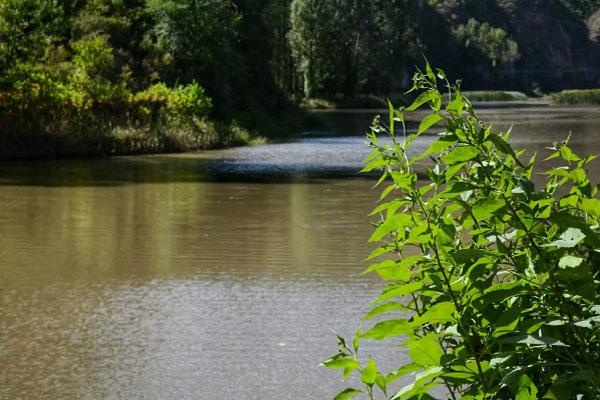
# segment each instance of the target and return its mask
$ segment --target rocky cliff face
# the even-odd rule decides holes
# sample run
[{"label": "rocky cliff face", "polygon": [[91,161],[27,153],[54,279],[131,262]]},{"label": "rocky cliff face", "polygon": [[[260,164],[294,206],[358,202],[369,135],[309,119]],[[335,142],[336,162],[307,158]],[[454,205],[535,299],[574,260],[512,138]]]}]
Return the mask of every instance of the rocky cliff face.
[{"label": "rocky cliff face", "polygon": [[593,42],[600,43],[600,8],[588,19],[587,23],[589,34],[589,39]]},{"label": "rocky cliff face", "polygon": [[[450,26],[458,26],[473,18],[482,23],[487,23],[491,26],[503,29],[511,40],[517,43],[520,57],[495,67],[485,62],[485,55],[467,51],[468,43],[455,41],[451,46],[452,50],[444,54],[455,59],[452,69],[460,76],[464,76],[466,82],[479,87],[520,89],[530,92],[538,88],[545,91],[583,87],[600,87],[600,10],[593,14],[593,10],[600,9],[600,2],[595,0],[485,0],[481,1],[465,0],[430,0],[427,5],[430,19],[435,14]],[[437,38],[448,42],[448,32],[438,31]]]}]

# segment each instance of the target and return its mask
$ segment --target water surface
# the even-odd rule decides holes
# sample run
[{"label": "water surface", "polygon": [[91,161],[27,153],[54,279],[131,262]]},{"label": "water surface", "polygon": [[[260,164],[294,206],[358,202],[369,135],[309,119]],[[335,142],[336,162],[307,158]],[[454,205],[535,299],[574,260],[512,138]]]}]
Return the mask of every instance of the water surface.
[{"label": "water surface", "polygon": [[[369,212],[376,198],[370,179],[357,179],[355,173],[367,151],[362,136],[309,135],[292,143],[191,154],[102,159],[25,162],[0,164],[0,399],[327,399],[341,388],[337,374],[316,365],[336,348],[330,327],[351,335],[366,304],[375,297],[382,283],[359,275],[365,266],[359,262],[368,254]],[[596,109],[542,109],[484,110],[481,114],[502,129],[514,123],[514,143],[540,149],[571,134],[574,148],[581,153],[600,152],[600,111]],[[406,358],[402,349],[374,344],[365,350],[383,354],[383,365],[391,367]],[[416,151],[426,148],[435,136],[425,136],[416,143]],[[600,181],[600,169],[596,166],[589,173]]]}]

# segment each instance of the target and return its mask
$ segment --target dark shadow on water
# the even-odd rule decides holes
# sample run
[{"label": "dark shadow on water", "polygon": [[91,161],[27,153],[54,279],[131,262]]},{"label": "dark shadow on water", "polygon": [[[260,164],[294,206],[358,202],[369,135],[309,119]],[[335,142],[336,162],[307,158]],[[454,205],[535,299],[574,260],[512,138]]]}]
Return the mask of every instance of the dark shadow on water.
[{"label": "dark shadow on water", "polygon": [[159,160],[153,159],[119,157],[108,159],[80,160],[52,160],[8,163],[0,164],[0,186],[11,186],[82,187],[117,186],[133,184],[182,183],[208,182],[215,183],[317,183],[331,179],[365,179],[370,177],[358,174],[358,169],[353,167],[328,166],[307,163],[279,164],[240,162],[234,159],[207,160],[195,159],[182,160],[175,157],[164,157]]}]

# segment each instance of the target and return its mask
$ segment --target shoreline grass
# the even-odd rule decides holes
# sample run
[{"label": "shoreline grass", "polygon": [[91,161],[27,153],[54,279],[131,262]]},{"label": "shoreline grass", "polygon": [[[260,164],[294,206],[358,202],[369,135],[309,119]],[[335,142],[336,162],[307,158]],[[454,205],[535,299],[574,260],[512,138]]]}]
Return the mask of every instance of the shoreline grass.
[{"label": "shoreline grass", "polygon": [[550,98],[553,104],[560,105],[570,105],[575,106],[582,105],[580,106],[591,105],[600,105],[600,89],[586,89],[582,90],[564,90],[560,92],[550,94]]},{"label": "shoreline grass", "polygon": [[78,157],[102,157],[122,155],[135,155],[193,151],[245,145],[265,141],[266,139],[237,125],[201,120],[194,127],[178,125],[166,126],[142,126],[128,125],[106,126],[91,125],[76,132],[52,132],[45,130],[7,134],[3,134],[0,140],[0,161]]},{"label": "shoreline grass", "polygon": [[471,101],[484,102],[493,102],[516,101],[526,101],[530,98],[525,94],[521,92],[515,91],[506,91],[484,90],[478,91],[463,91],[460,93]]},{"label": "shoreline grass", "polygon": [[[393,104],[401,104],[408,105],[410,101],[409,96],[401,94],[394,94],[389,96],[369,95],[364,95],[349,99],[345,99],[337,97],[331,98],[310,98],[302,100],[301,107],[310,110],[360,109],[384,109],[388,107],[387,101],[388,97]],[[527,101],[531,99],[525,94],[517,91],[504,91],[481,90],[477,91],[465,91],[461,93],[471,101],[483,102]]]}]

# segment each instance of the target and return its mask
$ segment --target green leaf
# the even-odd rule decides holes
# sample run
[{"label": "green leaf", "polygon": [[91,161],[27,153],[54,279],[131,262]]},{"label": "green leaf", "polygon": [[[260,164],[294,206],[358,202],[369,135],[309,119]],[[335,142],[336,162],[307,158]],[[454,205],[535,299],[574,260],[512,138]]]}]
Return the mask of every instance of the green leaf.
[{"label": "green leaf", "polygon": [[477,248],[472,248],[468,249],[461,249],[451,252],[451,255],[455,262],[460,265],[471,261],[479,259],[483,257],[494,256],[498,256],[499,254],[491,251]]},{"label": "green leaf", "polygon": [[383,262],[371,265],[364,273],[368,273],[374,271],[381,276],[384,280],[403,281],[408,281],[412,276],[412,272],[408,268],[404,267],[399,263],[389,260],[382,261]]},{"label": "green leaf", "polygon": [[425,313],[418,317],[415,317],[414,324],[417,325],[421,325],[429,323],[454,322],[456,321],[456,310],[455,305],[451,302],[441,302],[443,303],[438,303],[429,308]]},{"label": "green leaf", "polygon": [[364,168],[359,171],[359,173],[366,173],[374,170],[380,168],[384,167],[389,164],[388,163],[387,159],[384,157],[379,157],[368,163]]},{"label": "green leaf", "polygon": [[386,383],[389,384],[395,380],[409,373],[417,371],[421,369],[421,367],[413,363],[408,364],[404,365],[397,370],[393,372],[388,374],[386,377]]},{"label": "green leaf", "polygon": [[481,309],[491,304],[496,304],[511,298],[530,293],[531,288],[527,283],[520,281],[514,281],[512,282],[506,282],[498,283],[484,290],[484,294],[478,297],[474,296],[472,302]]},{"label": "green leaf", "polygon": [[381,373],[377,373],[376,380],[375,382],[380,389],[383,393],[386,398],[387,398],[387,384],[386,379]]},{"label": "green leaf", "polygon": [[389,125],[390,134],[393,136],[395,134],[394,113],[395,109],[390,100],[388,99],[387,101],[388,105]]},{"label": "green leaf", "polygon": [[369,243],[375,242],[380,240],[387,235],[394,231],[399,230],[404,230],[404,228],[413,224],[413,222],[410,216],[406,214],[397,214],[389,218],[379,225],[369,239]]},{"label": "green leaf", "polygon": [[355,369],[356,368],[345,368],[343,372],[342,379],[342,381],[346,381]]},{"label": "green leaf", "polygon": [[445,190],[437,196],[444,198],[451,198],[463,193],[469,191],[473,190],[477,188],[475,185],[462,181],[457,181],[452,184]]},{"label": "green leaf", "polygon": [[582,199],[581,200],[581,209],[587,213],[591,215],[596,217],[600,217],[600,200],[593,198],[584,198]]},{"label": "green leaf", "polygon": [[456,92],[456,94],[453,100],[447,105],[446,110],[447,111],[452,113],[458,116],[461,114],[464,108],[465,102],[464,104],[463,98],[460,92]]},{"label": "green leaf", "polygon": [[382,293],[373,303],[378,303],[392,298],[403,297],[420,289],[423,287],[423,283],[419,281],[415,281],[410,283],[402,284],[393,284],[386,287]]},{"label": "green leaf", "polygon": [[585,236],[585,242],[588,243],[597,248],[600,248],[600,238],[597,233],[592,230],[586,221],[582,218],[576,215],[571,214],[567,212],[562,211],[560,212],[552,213],[549,219],[557,224],[562,227],[569,228],[578,228]]},{"label": "green leaf", "polygon": [[427,150],[423,153],[415,157],[411,158],[411,162],[419,161],[425,158],[431,154],[435,154],[439,153],[445,149],[448,148],[457,143],[456,137],[451,135],[444,135],[439,139],[430,144]]},{"label": "green leaf", "polygon": [[456,148],[449,153],[442,157],[442,159],[446,164],[451,165],[460,163],[472,160],[477,157],[479,153],[476,147],[468,145],[469,146],[461,146]]},{"label": "green leaf", "polygon": [[410,256],[398,261],[386,260],[372,265],[363,272],[363,274],[369,273],[374,271],[378,273],[383,279],[388,280],[402,281],[407,282],[412,277],[413,273],[412,267],[418,262],[425,258],[422,256]]},{"label": "green leaf", "polygon": [[519,379],[519,387],[517,395],[515,400],[537,400],[537,396],[538,390],[532,380],[526,375],[522,375]]},{"label": "green leaf", "polygon": [[407,320],[396,319],[398,320],[389,320],[381,322],[377,324],[372,328],[362,335],[363,338],[370,339],[379,340],[383,340],[387,338],[402,335],[413,335],[413,329]]},{"label": "green leaf", "polygon": [[351,358],[339,357],[334,357],[330,359],[323,362],[322,365],[332,369],[359,369],[360,365],[357,361]]},{"label": "green leaf", "polygon": [[441,357],[445,354],[439,344],[437,335],[430,334],[422,338],[409,339],[405,344],[408,348],[408,352],[414,363],[425,367],[434,366],[440,366]]},{"label": "green leaf", "polygon": [[506,205],[505,199],[499,198],[487,198],[478,202],[473,206],[472,211],[473,215],[476,219],[480,221],[489,219],[493,214],[493,213],[502,208]]},{"label": "green leaf", "polygon": [[435,381],[430,382],[426,383],[421,382],[419,383],[414,382],[406,386],[400,390],[397,394],[393,396],[390,400],[402,400],[422,398],[417,396],[427,393],[431,389],[435,387],[440,385],[442,383]]},{"label": "green leaf", "polygon": [[364,393],[360,390],[355,389],[351,388],[348,388],[336,395],[333,400],[346,400],[351,398],[357,395],[357,394]]},{"label": "green leaf", "polygon": [[497,366],[502,365],[511,358],[514,354],[515,353],[510,352],[508,353],[501,353],[497,354],[491,359],[489,364],[492,368]]},{"label": "green leaf", "polygon": [[445,176],[446,180],[448,181],[458,172],[466,165],[466,162],[462,162],[464,163],[459,163],[449,166],[446,171]]},{"label": "green leaf", "polygon": [[[424,370],[415,376],[415,381],[401,389],[391,400],[411,399],[418,395],[428,393],[430,389],[441,384],[440,382],[433,380],[442,374],[444,370],[440,367],[432,367]],[[428,399],[431,397],[424,397]]]},{"label": "green leaf", "polygon": [[595,316],[597,317],[593,317],[582,320],[580,320],[574,323],[575,326],[582,327],[588,329],[593,329],[599,322],[600,324],[600,316]]},{"label": "green leaf", "polygon": [[494,325],[493,337],[499,337],[508,333],[513,332],[516,328],[520,320],[521,313],[521,309],[517,307],[512,307],[508,309],[508,310],[501,314]]},{"label": "green leaf", "polygon": [[566,161],[579,161],[582,159],[574,153],[573,152],[567,145],[562,145],[559,149],[560,154],[562,158]]},{"label": "green leaf", "polygon": [[367,320],[379,315],[392,311],[403,309],[406,307],[402,303],[398,302],[388,302],[390,303],[385,303],[378,306],[369,311],[363,318]]},{"label": "green leaf", "polygon": [[499,136],[495,133],[491,133],[488,138],[495,146],[498,150],[507,155],[513,158],[522,168],[526,168],[520,161],[511,146]]},{"label": "green leaf", "polygon": [[417,135],[419,135],[426,131],[428,129],[436,124],[440,121],[444,119],[440,114],[436,113],[429,115],[422,120],[419,126],[417,133]]},{"label": "green leaf", "polygon": [[388,254],[394,251],[395,247],[387,245],[381,247],[379,247],[372,251],[371,253],[363,262],[369,261],[382,256],[386,254]]},{"label": "green leaf", "polygon": [[528,334],[522,333],[516,335],[502,338],[498,340],[498,343],[505,343],[522,344],[533,347],[543,347],[558,346],[569,347],[559,340],[551,337],[544,337]]},{"label": "green leaf", "polygon": [[574,247],[585,238],[586,235],[578,228],[568,228],[560,237],[559,239],[543,246],[544,247],[549,247],[570,248]]},{"label": "green leaf", "polygon": [[412,111],[416,110],[423,105],[428,102],[434,104],[441,102],[441,96],[437,91],[429,90],[420,94],[414,102],[410,106],[405,109],[408,111]]},{"label": "green leaf", "polygon": [[366,384],[369,385],[373,385],[375,382],[377,374],[377,368],[375,363],[372,357],[370,357],[368,362],[364,369],[363,370],[361,376],[362,381]]},{"label": "green leaf", "polygon": [[360,339],[362,331],[362,326],[363,325],[359,324],[355,333],[353,341],[353,347],[355,354],[358,354],[359,349]]},{"label": "green leaf", "polygon": [[565,268],[571,268],[578,267],[583,261],[583,259],[581,258],[569,255],[566,255],[561,258],[559,262],[559,267],[564,269]]},{"label": "green leaf", "polygon": [[437,82],[436,76],[428,61],[426,59],[426,66],[425,64],[426,72],[427,76],[432,83],[436,84]]}]

